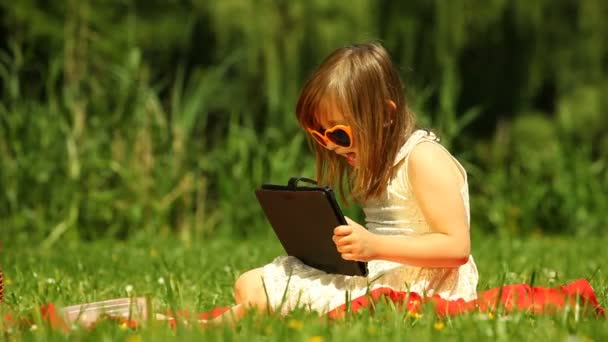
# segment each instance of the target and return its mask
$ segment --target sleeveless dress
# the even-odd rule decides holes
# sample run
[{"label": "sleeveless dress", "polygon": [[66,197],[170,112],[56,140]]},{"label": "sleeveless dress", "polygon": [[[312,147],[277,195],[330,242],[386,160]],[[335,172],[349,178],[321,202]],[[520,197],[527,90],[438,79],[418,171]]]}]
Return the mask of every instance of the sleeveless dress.
[{"label": "sleeveless dress", "polygon": [[[390,261],[374,260],[368,262],[368,276],[349,276],[327,273],[303,264],[299,259],[291,256],[280,256],[263,267],[263,280],[270,306],[284,314],[296,308],[301,307],[321,313],[325,313],[376,288],[386,287],[399,291],[409,291],[428,296],[436,294],[445,299],[458,299],[471,300],[477,297],[478,272],[472,255],[466,263],[456,268],[424,268]],[[366,228],[376,234],[411,237],[432,232],[411,192],[407,173],[408,156],[416,145],[423,142],[438,143],[435,134],[422,130],[417,130],[408,139],[398,152],[394,165],[401,163],[383,196],[367,202],[364,208]],[[470,223],[468,186],[466,172],[460,163],[452,157],[465,179],[461,192],[467,213],[467,218]]]}]

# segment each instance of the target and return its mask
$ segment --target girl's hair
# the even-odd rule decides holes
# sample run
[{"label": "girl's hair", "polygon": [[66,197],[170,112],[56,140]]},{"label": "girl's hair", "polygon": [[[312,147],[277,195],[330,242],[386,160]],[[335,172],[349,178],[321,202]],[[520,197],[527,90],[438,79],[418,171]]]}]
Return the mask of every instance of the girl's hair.
[{"label": "girl's hair", "polygon": [[[319,117],[334,109],[340,110],[348,124],[352,127],[353,138],[357,147],[357,168],[350,168],[343,158],[313,142],[317,163],[317,180],[323,184],[337,185],[344,201],[343,177],[347,176],[349,180],[349,190],[355,199],[362,202],[381,195],[395,172],[393,165],[397,152],[415,128],[415,115],[409,110],[404,93],[404,88],[397,69],[393,64],[387,51],[378,43],[369,43],[349,46],[337,49],[326,58],[304,85],[297,103],[296,110],[298,121],[305,128],[319,128]],[[391,105],[390,101],[394,102],[396,109]]]}]

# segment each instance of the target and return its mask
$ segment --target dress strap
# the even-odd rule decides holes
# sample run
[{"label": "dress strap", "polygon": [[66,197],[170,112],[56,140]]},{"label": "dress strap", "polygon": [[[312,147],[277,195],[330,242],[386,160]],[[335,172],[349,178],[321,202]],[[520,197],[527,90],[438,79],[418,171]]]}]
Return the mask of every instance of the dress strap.
[{"label": "dress strap", "polygon": [[407,157],[414,147],[420,142],[425,141],[429,141],[438,142],[439,138],[432,132],[425,130],[420,129],[413,132],[407,140],[400,149],[397,154],[393,165],[397,165],[400,162]]},{"label": "dress strap", "polygon": [[[442,145],[439,143],[440,139],[432,132],[424,130],[416,130],[410,137],[402,147],[398,153],[394,165],[398,164],[400,162],[405,159],[404,166],[406,176],[408,173],[408,163],[409,155],[416,145],[422,142],[432,142],[437,144],[441,149],[447,153],[456,165],[457,169],[461,172],[464,180],[464,186],[467,186],[468,182],[467,172],[460,162]],[[408,186],[410,185],[408,176]]]}]

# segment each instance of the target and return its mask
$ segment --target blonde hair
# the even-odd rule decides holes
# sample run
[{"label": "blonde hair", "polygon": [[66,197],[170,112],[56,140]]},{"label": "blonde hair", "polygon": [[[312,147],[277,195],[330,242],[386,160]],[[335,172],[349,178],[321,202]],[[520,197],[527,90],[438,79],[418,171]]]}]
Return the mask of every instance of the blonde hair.
[{"label": "blonde hair", "polygon": [[[379,43],[367,43],[349,46],[337,49],[328,56],[304,84],[295,109],[299,123],[304,128],[318,128],[319,117],[327,108],[326,104],[331,103],[341,111],[353,132],[353,139],[357,145],[357,168],[350,167],[334,153],[315,143],[311,143],[315,152],[317,164],[317,179],[321,184],[338,185],[342,199],[346,201],[343,185],[344,175],[348,177],[349,190],[353,198],[361,202],[382,195],[395,171],[393,164],[399,149],[415,129],[415,116],[409,109],[405,99],[403,83],[386,50]],[[394,102],[396,108],[391,107],[390,101]]]}]

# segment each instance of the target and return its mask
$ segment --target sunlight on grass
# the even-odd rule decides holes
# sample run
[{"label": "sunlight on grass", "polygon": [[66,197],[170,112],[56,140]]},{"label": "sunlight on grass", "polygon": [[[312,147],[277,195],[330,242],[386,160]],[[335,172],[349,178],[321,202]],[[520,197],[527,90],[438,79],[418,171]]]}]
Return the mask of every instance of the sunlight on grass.
[{"label": "sunlight on grass", "polygon": [[[4,266],[7,289],[6,304],[0,307],[0,314],[9,313],[19,317],[30,317],[29,325],[9,327],[7,334],[16,338],[37,339],[42,335],[63,340],[65,333],[51,330],[35,309],[45,303],[53,302],[59,306],[121,297],[150,295],[157,313],[175,309],[197,313],[232,304],[232,284],[240,272],[266,263],[282,251],[274,236],[266,235],[243,241],[218,239],[186,246],[174,239],[139,238],[129,243],[104,241],[86,244],[74,243],[50,250],[42,250],[34,246],[7,245],[0,262]],[[298,310],[283,318],[272,315],[249,314],[233,329],[228,327],[204,328],[182,322],[174,330],[165,322],[145,322],[136,330],[113,322],[102,322],[90,330],[73,325],[66,334],[76,339],[86,338],[134,341],[192,338],[234,339],[246,336],[278,341],[288,339],[307,341],[352,340],[392,340],[404,338],[421,338],[427,340],[442,337],[472,340],[493,338],[600,340],[608,335],[605,319],[578,316],[574,310],[550,316],[534,316],[524,312],[510,314],[470,313],[455,317],[439,319],[427,307],[421,314],[409,314],[397,311],[394,306],[379,303],[373,315],[365,311],[340,321],[330,321],[314,313]],[[508,283],[529,282],[533,276],[535,285],[555,286],[584,276],[591,281],[602,305],[606,305],[608,282],[598,263],[608,257],[604,248],[608,239],[585,240],[583,249],[565,238],[501,239],[494,237],[475,237],[474,253],[481,275],[479,291],[500,285],[502,280]]]}]

